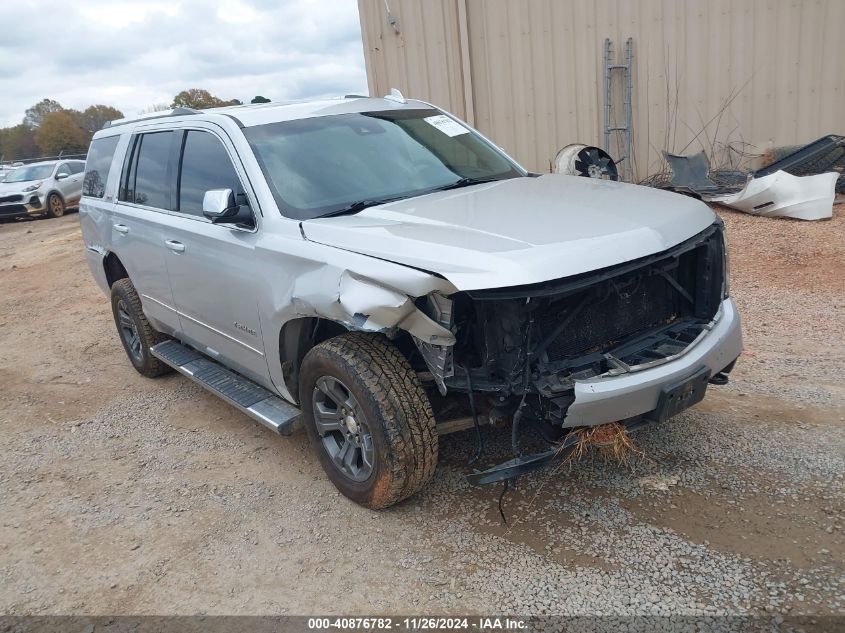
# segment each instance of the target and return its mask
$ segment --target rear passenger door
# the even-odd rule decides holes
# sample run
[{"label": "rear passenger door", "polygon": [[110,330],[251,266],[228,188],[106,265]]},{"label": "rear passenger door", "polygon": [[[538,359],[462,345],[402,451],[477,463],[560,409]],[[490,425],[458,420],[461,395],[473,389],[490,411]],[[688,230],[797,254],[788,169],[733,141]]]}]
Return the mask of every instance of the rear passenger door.
[{"label": "rear passenger door", "polygon": [[112,215],[111,248],[118,256],[126,269],[141,299],[144,312],[156,329],[169,333],[178,332],[180,324],[169,280],[164,242],[165,231],[170,215],[176,168],[172,161],[173,151],[178,134],[172,131],[148,131],[132,137],[125,161],[116,204]]},{"label": "rear passenger door", "polygon": [[243,205],[254,205],[254,198],[244,187],[243,171],[233,146],[223,131],[209,124],[205,129],[187,129],[179,132],[178,149],[174,159],[178,167],[172,218],[164,237],[167,250],[167,263],[176,306],[180,315],[182,337],[198,349],[258,382],[270,386],[268,368],[264,353],[258,307],[259,291],[254,253],[258,228],[256,224],[240,226],[213,223],[202,214],[204,192],[214,189],[230,189],[235,193],[237,202]]},{"label": "rear passenger door", "polygon": [[80,161],[68,161],[70,172],[68,193],[65,199],[72,206],[78,204],[82,194],[82,188],[84,173],[84,162]]},{"label": "rear passenger door", "polygon": [[70,162],[63,162],[58,165],[55,174],[55,186],[61,194],[65,202],[66,206],[75,206],[81,196],[82,172],[78,171],[74,173]]}]

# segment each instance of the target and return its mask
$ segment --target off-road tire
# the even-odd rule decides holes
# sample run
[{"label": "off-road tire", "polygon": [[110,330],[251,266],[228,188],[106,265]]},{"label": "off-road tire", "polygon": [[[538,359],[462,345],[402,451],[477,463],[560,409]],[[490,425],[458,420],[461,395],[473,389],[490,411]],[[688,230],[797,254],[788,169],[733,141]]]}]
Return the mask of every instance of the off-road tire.
[{"label": "off-road tire", "polygon": [[[423,488],[434,475],[438,456],[438,438],[431,404],[417,376],[406,359],[393,344],[381,335],[360,333],[349,333],[328,340],[312,348],[304,358],[300,374],[300,394],[307,433],[328,477],[343,494],[360,505],[373,509],[385,508],[411,496]],[[315,423],[312,398],[318,380],[325,375],[340,380],[357,401],[372,435],[375,455],[372,472],[366,481],[353,481],[336,468],[320,437]]]},{"label": "off-road tire", "polygon": [[46,210],[46,216],[50,218],[58,218],[64,216],[66,209],[65,203],[61,196],[57,193],[54,192],[49,194],[45,202]]},{"label": "off-road tire", "polygon": [[[134,287],[128,278],[124,278],[115,282],[111,288],[111,300],[113,315],[120,339],[130,361],[136,370],[145,377],[153,378],[167,373],[173,370],[151,354],[150,347],[164,341],[167,337],[154,329],[148,321],[143,312],[140,299]],[[133,354],[121,332],[120,320],[117,307],[122,304],[135,325],[137,334],[140,341],[140,357]]]}]

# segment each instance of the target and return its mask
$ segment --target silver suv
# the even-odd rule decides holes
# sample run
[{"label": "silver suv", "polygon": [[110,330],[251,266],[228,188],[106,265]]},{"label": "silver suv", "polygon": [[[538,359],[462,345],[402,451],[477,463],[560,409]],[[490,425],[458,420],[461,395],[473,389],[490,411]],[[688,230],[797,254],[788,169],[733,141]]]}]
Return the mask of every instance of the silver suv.
[{"label": "silver suv", "polygon": [[[481,452],[484,425],[512,426],[513,459],[467,475],[474,484],[509,480],[567,454],[581,435],[572,431],[606,424],[623,432],[670,417],[701,400],[709,383],[723,383],[741,351],[740,317],[729,295],[723,224],[705,204],[684,196],[618,182],[529,173],[478,132],[435,106],[393,93],[384,99],[355,97],[302,103],[237,106],[197,112],[181,109],[140,119],[117,121],[95,135],[88,154],[80,216],[87,257],[94,276],[111,301],[115,323],[131,363],[149,378],[176,369],[283,436],[303,424],[330,480],[350,499],[374,509],[389,506],[417,492],[435,474],[439,435],[474,427]],[[552,445],[535,453],[537,430]]]},{"label": "silver suv", "polygon": [[83,174],[85,162],[80,160],[58,160],[26,164],[6,173],[0,183],[0,218],[25,217],[35,215],[43,215],[54,218],[63,216],[67,209],[78,206],[82,191]]}]

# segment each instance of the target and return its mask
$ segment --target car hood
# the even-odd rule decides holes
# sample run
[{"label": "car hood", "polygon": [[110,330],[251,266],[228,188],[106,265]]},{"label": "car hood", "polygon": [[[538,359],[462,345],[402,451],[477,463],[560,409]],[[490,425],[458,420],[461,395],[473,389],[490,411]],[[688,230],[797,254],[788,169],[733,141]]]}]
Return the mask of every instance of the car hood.
[{"label": "car hood", "polygon": [[302,221],[302,232],[308,240],[437,273],[449,280],[459,290],[495,288],[536,283],[596,270],[666,250],[706,229],[716,217],[706,205],[689,197],[636,185],[571,176],[547,175],[497,181],[374,206],[354,215]]},{"label": "car hood", "polygon": [[0,182],[0,192],[6,193],[7,192],[20,192],[24,188],[35,182],[30,180],[31,181],[7,182]]}]

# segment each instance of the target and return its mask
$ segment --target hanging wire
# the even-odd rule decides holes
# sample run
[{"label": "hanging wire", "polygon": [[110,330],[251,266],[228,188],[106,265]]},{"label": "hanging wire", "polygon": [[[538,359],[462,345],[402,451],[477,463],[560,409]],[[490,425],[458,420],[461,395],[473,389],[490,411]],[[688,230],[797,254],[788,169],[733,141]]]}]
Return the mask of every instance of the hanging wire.
[{"label": "hanging wire", "polygon": [[483,441],[475,403],[471,374],[468,367],[464,367],[467,382],[469,402],[476,436],[476,451],[467,463],[467,466],[471,465],[479,459],[483,451]]},{"label": "hanging wire", "polygon": [[518,439],[521,419],[523,415],[528,391],[528,384],[530,376],[530,369],[532,354],[530,349],[531,335],[531,330],[533,325],[534,319],[532,314],[529,320],[526,330],[523,347],[525,351],[525,357],[523,371],[523,375],[522,396],[518,407],[513,417],[511,435],[512,452],[515,458],[520,456]]},{"label": "hanging wire", "polygon": [[503,522],[508,527],[508,523],[504,513],[503,506],[503,500],[506,493],[508,492],[510,484],[510,480],[506,479],[503,483],[503,488],[498,500],[498,509]]}]

